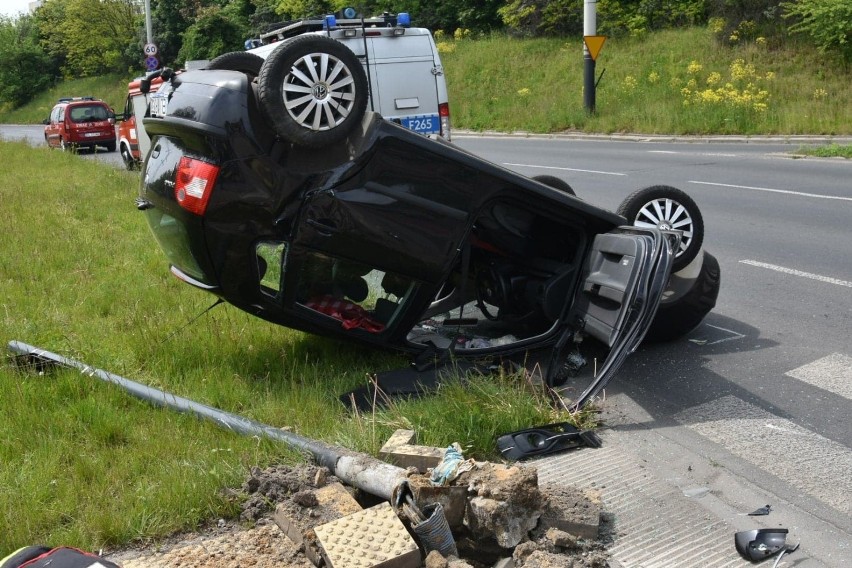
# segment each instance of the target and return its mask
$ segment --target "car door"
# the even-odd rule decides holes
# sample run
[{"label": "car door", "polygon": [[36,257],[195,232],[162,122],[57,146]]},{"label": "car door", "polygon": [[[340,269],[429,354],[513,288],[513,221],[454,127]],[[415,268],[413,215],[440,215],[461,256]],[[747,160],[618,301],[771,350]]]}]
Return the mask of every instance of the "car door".
[{"label": "car door", "polygon": [[593,380],[575,401],[576,408],[582,407],[606,386],[626,359],[638,346],[652,322],[671,272],[679,236],[657,230],[624,226],[615,231],[597,235],[584,267],[581,284],[573,303],[570,321],[579,322],[584,332],[609,347],[608,354]]},{"label": "car door", "polygon": [[[411,305],[421,303],[430,289],[440,284],[457,256],[459,247],[468,228],[470,215],[457,203],[437,197],[417,182],[419,176],[413,175],[411,180],[393,179],[377,174],[332,188],[317,190],[308,195],[303,202],[293,240],[288,273],[289,289],[294,295],[295,305],[325,313],[329,303],[345,307],[334,314],[351,334],[369,330],[365,340],[379,342],[406,330],[401,317]],[[313,318],[317,324],[340,332],[340,324],[332,318]],[[367,313],[378,322],[366,320]]]}]

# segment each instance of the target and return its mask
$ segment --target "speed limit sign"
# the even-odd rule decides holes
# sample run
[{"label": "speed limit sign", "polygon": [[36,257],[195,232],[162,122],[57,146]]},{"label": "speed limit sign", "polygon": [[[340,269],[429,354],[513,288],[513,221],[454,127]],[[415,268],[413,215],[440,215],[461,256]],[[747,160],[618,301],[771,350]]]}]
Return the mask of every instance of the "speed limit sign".
[{"label": "speed limit sign", "polygon": [[144,47],[144,54],[147,56],[153,56],[157,55],[158,51],[156,44],[152,43],[147,43]]}]

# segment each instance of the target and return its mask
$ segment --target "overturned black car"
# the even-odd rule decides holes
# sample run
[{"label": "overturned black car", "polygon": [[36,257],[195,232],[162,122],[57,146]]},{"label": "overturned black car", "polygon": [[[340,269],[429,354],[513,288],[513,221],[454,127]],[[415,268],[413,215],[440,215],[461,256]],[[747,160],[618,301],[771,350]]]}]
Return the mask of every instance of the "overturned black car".
[{"label": "overturned black car", "polygon": [[692,330],[714,306],[719,287],[719,263],[702,249],[701,214],[690,198],[675,188],[657,186],[635,192],[615,214],[582,201],[560,179],[530,179],[488,162],[445,141],[428,139],[367,111],[367,79],[361,62],[333,40],[318,36],[310,41],[286,42],[265,61],[246,54],[232,54],[206,69],[175,74],[166,71],[143,124],[153,141],[144,165],[138,203],[177,277],[263,319],[292,328],[408,351],[419,361],[495,359],[538,351],[548,353],[546,382],[559,385],[571,377],[586,377],[572,398],[578,408],[595,396],[644,337],[669,340]]}]

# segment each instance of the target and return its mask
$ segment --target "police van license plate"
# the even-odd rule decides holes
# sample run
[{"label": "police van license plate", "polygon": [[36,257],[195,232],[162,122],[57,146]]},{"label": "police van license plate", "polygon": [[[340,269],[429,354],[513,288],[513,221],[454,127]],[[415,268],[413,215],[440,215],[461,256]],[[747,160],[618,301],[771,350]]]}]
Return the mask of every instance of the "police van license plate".
[{"label": "police van license plate", "polygon": [[436,133],[440,133],[440,122],[438,114],[432,115],[423,115],[402,117],[400,121],[401,125],[409,129],[422,134]]},{"label": "police van license plate", "polygon": [[168,99],[168,95],[164,93],[156,93],[150,96],[150,116],[155,117],[164,117],[167,113]]}]

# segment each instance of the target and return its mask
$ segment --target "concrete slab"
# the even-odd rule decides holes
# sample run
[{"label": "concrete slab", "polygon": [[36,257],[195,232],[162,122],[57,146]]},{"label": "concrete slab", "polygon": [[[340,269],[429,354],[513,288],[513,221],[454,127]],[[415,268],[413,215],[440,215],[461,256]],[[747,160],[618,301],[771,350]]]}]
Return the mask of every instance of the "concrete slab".
[{"label": "concrete slab", "polygon": [[414,467],[421,473],[425,473],[428,469],[433,468],[440,462],[444,455],[446,449],[426,446],[413,445],[416,436],[414,430],[396,430],[380,450],[379,457],[388,462],[403,468]]}]

